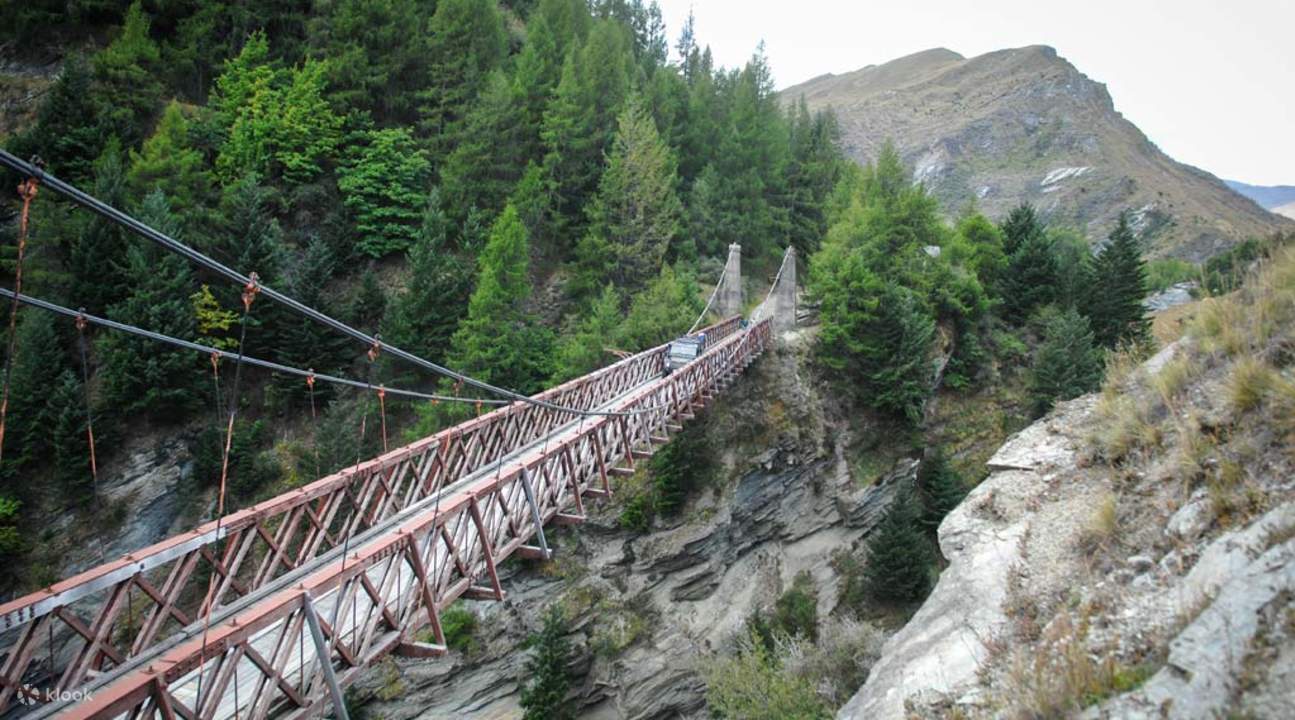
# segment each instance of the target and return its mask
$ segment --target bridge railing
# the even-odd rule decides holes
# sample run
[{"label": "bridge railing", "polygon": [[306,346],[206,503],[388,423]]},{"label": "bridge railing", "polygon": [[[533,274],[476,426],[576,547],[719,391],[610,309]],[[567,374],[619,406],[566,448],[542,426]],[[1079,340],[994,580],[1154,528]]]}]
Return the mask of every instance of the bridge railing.
[{"label": "bridge railing", "polygon": [[[38,702],[33,686],[59,694],[79,687],[94,675],[122,665],[192,623],[211,609],[220,608],[303,566],[442,489],[575,421],[572,415],[547,406],[516,402],[280,495],[99,566],[0,606],[0,631],[11,639],[0,668],[0,713],[5,711],[19,692]],[[643,352],[535,396],[553,405],[592,412],[663,372],[665,345]],[[740,318],[733,317],[706,328],[714,338],[728,337],[739,328]]]},{"label": "bridge railing", "polygon": [[[614,404],[614,410],[637,413],[583,418],[484,477],[415,504],[409,513],[390,519],[357,539],[350,552],[331,551],[304,575],[287,577],[257,594],[214,612],[209,629],[192,626],[167,646],[155,648],[109,677],[90,685],[90,698],[71,706],[64,702],[40,709],[37,718],[58,712],[73,718],[141,717],[160,716],[223,720],[227,718],[300,717],[322,714],[327,702],[340,702],[340,688],[353,681],[364,668],[391,651],[433,654],[444,648],[439,613],[459,596],[504,598],[496,566],[512,554],[538,555],[544,549],[528,543],[546,522],[578,522],[584,518],[583,495],[607,492],[609,475],[631,473],[635,460],[650,456],[652,447],[663,442],[765,348],[771,337],[770,321],[762,321],[740,334],[727,334],[703,356],[663,378],[636,389]],[[430,624],[432,642],[417,642],[416,632]]]}]

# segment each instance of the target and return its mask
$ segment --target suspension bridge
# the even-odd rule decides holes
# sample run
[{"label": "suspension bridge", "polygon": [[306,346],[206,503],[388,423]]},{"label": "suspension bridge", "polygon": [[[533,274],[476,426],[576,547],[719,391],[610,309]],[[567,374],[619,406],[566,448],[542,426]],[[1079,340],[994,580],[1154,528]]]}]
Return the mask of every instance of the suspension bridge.
[{"label": "suspension bridge", "polygon": [[[0,163],[79,206],[243,285],[249,294],[265,296],[372,347],[499,397],[479,400],[497,406],[495,410],[233,513],[93,568],[0,606],[0,714],[29,717],[221,720],[232,718],[348,717],[342,691],[370,666],[389,654],[431,658],[447,652],[440,615],[456,598],[503,600],[507,593],[497,568],[508,557],[550,559],[544,527],[584,522],[587,502],[613,495],[616,478],[628,476],[729,385],[795,320],[796,261],[789,247],[765,301],[743,320],[739,246],[731,246],[722,277],[689,335],[705,333],[704,351],[681,367],[672,367],[667,344],[652,348],[529,398],[441,367],[309,308],[194,250],[2,150]],[[126,326],[22,295],[19,271],[13,291],[0,291],[17,307],[22,304],[74,317],[80,329],[87,322],[208,353],[206,346]],[[365,385],[223,351],[235,361],[331,382]],[[463,399],[403,391],[433,401]],[[701,328],[712,312],[723,319]]]}]

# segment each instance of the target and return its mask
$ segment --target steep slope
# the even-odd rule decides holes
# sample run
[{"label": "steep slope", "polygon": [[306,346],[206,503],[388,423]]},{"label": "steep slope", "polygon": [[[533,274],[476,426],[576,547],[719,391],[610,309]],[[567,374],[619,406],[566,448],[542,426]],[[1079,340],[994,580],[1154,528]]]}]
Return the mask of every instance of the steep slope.
[{"label": "steep slope", "polygon": [[1212,175],[1171,160],[1116,110],[1104,86],[1085,76],[1050,47],[1036,46],[995,52],[968,59],[946,49],[931,50],[841,75],[824,75],[781,92],[788,102],[803,95],[812,110],[831,105],[839,115],[846,151],[859,162],[869,161],[889,138],[946,208],[957,209],[973,199],[991,216],[1001,216],[1020,201],[1034,202],[1054,222],[1077,226],[1095,240],[1105,236],[1121,210],[1135,211],[1138,226],[1150,240],[1153,254],[1201,260],[1247,237],[1268,234],[1289,224],[1236,193]]},{"label": "steep slope", "polygon": [[1251,199],[1265,209],[1273,210],[1284,205],[1295,203],[1295,186],[1259,186],[1226,179],[1226,184],[1235,191]]},{"label": "steep slope", "polygon": [[988,462],[991,473],[938,528],[941,553],[950,561],[931,595],[903,629],[888,639],[863,688],[838,712],[838,720],[953,717],[1213,718],[1224,717],[1288,717],[1295,693],[1295,516],[1295,385],[1289,348],[1295,339],[1295,251],[1286,248],[1240,292],[1198,303],[1187,334],[1141,365],[1113,361],[1104,390],[1063,404],[1009,440]]}]

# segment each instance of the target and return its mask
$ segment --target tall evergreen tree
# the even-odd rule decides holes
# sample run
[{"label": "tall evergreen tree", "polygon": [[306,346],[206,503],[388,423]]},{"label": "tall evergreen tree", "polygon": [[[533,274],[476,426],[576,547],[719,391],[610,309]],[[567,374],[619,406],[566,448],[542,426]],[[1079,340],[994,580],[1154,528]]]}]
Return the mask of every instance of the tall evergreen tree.
[{"label": "tall evergreen tree", "polygon": [[1146,266],[1135,235],[1128,223],[1127,213],[1122,213],[1103,250],[1094,261],[1093,292],[1086,305],[1096,343],[1101,347],[1114,348],[1122,344],[1143,342],[1148,338],[1150,324],[1143,301],[1147,294]]},{"label": "tall evergreen tree", "polygon": [[506,56],[507,38],[495,0],[440,0],[428,26],[427,61],[429,65],[428,85],[420,94],[420,128],[428,138],[434,157],[443,157],[458,143],[460,132],[459,123],[471,102],[482,89],[491,71],[500,66]]},{"label": "tall evergreen tree", "polygon": [[959,505],[968,492],[968,488],[958,474],[950,465],[943,451],[938,447],[927,453],[920,466],[917,480],[922,502],[921,523],[934,532],[947,514]]},{"label": "tall evergreen tree", "polygon": [[871,534],[868,542],[867,563],[864,570],[864,579],[868,592],[875,600],[885,603],[903,604],[921,601],[930,590],[933,560],[931,548],[920,527],[920,510],[910,491],[901,491]]},{"label": "tall evergreen tree", "polygon": [[470,267],[448,245],[448,220],[440,208],[438,196],[434,190],[425,209],[418,239],[408,253],[409,276],[405,286],[394,298],[384,329],[387,336],[395,345],[433,361],[439,361],[445,356],[452,336],[467,306],[472,286]]},{"label": "tall evergreen tree", "polygon": [[190,145],[188,137],[189,123],[179,103],[173,100],[167,105],[153,134],[144,142],[140,152],[131,151],[128,178],[132,193],[140,196],[159,189],[178,212],[186,212],[205,201],[209,186],[209,180],[201,153]]},{"label": "tall evergreen tree", "polygon": [[696,284],[689,277],[681,276],[671,265],[663,265],[659,273],[643,291],[634,296],[624,322],[615,337],[620,349],[636,352],[661,344],[686,332],[703,307]]},{"label": "tall evergreen tree", "polygon": [[59,77],[52,85],[37,112],[35,123],[25,132],[16,136],[9,148],[14,154],[24,159],[37,155],[45,160],[47,170],[64,180],[75,183],[85,182],[94,176],[92,163],[100,156],[109,138],[105,135],[99,115],[101,108],[92,89],[92,71],[84,56],[73,52],[66,59]]},{"label": "tall evergreen tree", "polygon": [[1033,206],[1025,202],[1010,211],[1000,226],[1003,235],[1003,245],[1004,253],[1009,257],[1013,255],[1029,241],[1036,240],[1044,233],[1045,229]]},{"label": "tall evergreen tree", "polygon": [[1001,284],[1005,315],[1019,322],[1023,321],[1035,310],[1052,302],[1056,297],[1058,278],[1056,260],[1051,241],[1045,232],[1027,234],[1009,258],[1006,276]]},{"label": "tall evergreen tree", "polygon": [[973,211],[965,214],[959,220],[955,229],[955,234],[942,256],[948,254],[953,262],[962,264],[974,273],[983,287],[992,294],[999,293],[1008,260],[1005,250],[1005,234],[982,214]]},{"label": "tall evergreen tree", "polygon": [[[173,418],[194,407],[200,396],[198,388],[207,386],[199,359],[192,352],[160,348],[152,341],[118,333],[103,336],[99,348],[102,365],[104,407],[119,416],[138,411]],[[154,247],[134,244],[127,251],[125,268],[131,290],[127,297],[109,308],[108,315],[112,319],[184,339],[196,337],[195,319],[188,299],[195,289],[192,275],[185,259]],[[155,191],[144,200],[139,218],[151,226],[174,237],[179,236],[179,226],[162,194]]]},{"label": "tall evergreen tree", "polygon": [[[527,153],[523,106],[506,74],[497,70],[491,74],[480,96],[463,121],[464,130],[460,141],[441,166],[441,193],[446,208],[453,217],[463,220],[473,207],[485,213],[484,219],[491,220],[503,206],[526,167]],[[538,125],[529,130],[538,138]]]},{"label": "tall evergreen tree", "polygon": [[58,387],[60,374],[68,367],[67,356],[53,315],[34,309],[22,312],[17,330],[16,351],[9,378],[9,404],[6,421],[9,429],[5,439],[5,451],[0,472],[9,486],[4,494],[27,501],[33,497],[31,485],[21,482],[21,472],[30,462],[38,460],[49,451],[49,439],[59,411],[50,404],[50,397]]},{"label": "tall evergreen tree", "polygon": [[129,146],[140,140],[148,120],[157,111],[162,95],[162,87],[158,71],[160,51],[149,35],[150,22],[139,0],[135,0],[128,9],[120,34],[102,51],[94,57],[95,97],[101,103],[100,116],[104,122],[103,132],[119,137]]},{"label": "tall evergreen tree", "polygon": [[428,72],[428,35],[422,31],[428,21],[422,14],[427,4],[414,0],[317,0],[314,4],[314,16],[309,23],[309,41],[312,56],[328,62],[329,96],[338,112],[360,108],[370,111],[381,125],[411,125],[417,118],[417,93],[421,90]]},{"label": "tall evergreen tree", "polygon": [[48,400],[52,422],[49,431],[53,453],[55,478],[59,482],[63,496],[73,502],[82,502],[92,499],[94,489],[86,427],[86,410],[84,390],[81,381],[70,368],[64,370],[55,382]]},{"label": "tall evergreen tree", "polygon": [[1070,399],[1094,390],[1100,385],[1103,370],[1101,357],[1094,347],[1094,339],[1087,320],[1074,309],[1067,307],[1049,318],[1045,327],[1043,343],[1036,352],[1030,379],[1030,394],[1035,415],[1043,415],[1056,401]]},{"label": "tall evergreen tree", "polygon": [[529,248],[526,231],[512,205],[506,208],[492,228],[490,236],[478,260],[477,282],[468,304],[468,314],[453,335],[449,360],[452,367],[480,379],[524,393],[535,392],[549,373],[551,334],[528,313],[525,306],[531,290],[529,278]]},{"label": "tall evergreen tree", "polygon": [[[512,89],[518,115],[519,152],[524,162],[542,162],[544,152],[540,137],[544,114],[556,91],[566,56],[573,47],[578,47],[587,35],[590,23],[590,18],[587,6],[582,0],[542,0],[528,18],[526,41],[517,57]],[[470,130],[465,135],[470,139],[473,134]]]},{"label": "tall evergreen tree", "polygon": [[585,315],[577,320],[572,318],[557,345],[555,368],[552,383],[557,384],[588,373],[602,366],[609,356],[607,349],[614,346],[615,339],[623,320],[620,310],[621,298],[615,287],[608,283],[600,295],[593,301]]},{"label": "tall evergreen tree", "polygon": [[631,56],[624,30],[616,24],[605,20],[594,23],[584,45],[568,54],[555,95],[545,114],[541,134],[546,152],[544,166],[555,202],[553,210],[555,229],[577,240],[582,236],[585,207],[596,190],[605,154],[610,147],[615,132],[616,120],[629,89]]},{"label": "tall evergreen tree", "polygon": [[567,631],[565,613],[560,605],[552,605],[545,614],[541,631],[530,640],[531,655],[527,662],[527,675],[529,679],[521,694],[520,704],[523,710],[523,720],[564,720],[573,716],[564,701],[571,684],[569,665],[571,661],[571,648],[565,636]]},{"label": "tall evergreen tree", "polygon": [[589,209],[590,233],[596,236],[608,255],[605,261],[592,263],[596,269],[610,269],[609,278],[620,287],[632,292],[658,271],[681,230],[682,208],[675,191],[676,181],[674,158],[658,134],[654,122],[638,100],[632,98],[619,118],[619,127],[606,170],[601,179],[598,193]]},{"label": "tall evergreen tree", "polygon": [[[102,315],[108,307],[123,299],[129,291],[128,281],[124,267],[127,242],[124,230],[118,225],[96,215],[86,214],[75,235],[67,239],[66,263],[70,278],[69,296],[74,298],[91,313]],[[95,197],[114,207],[125,207],[127,202],[126,175],[122,161],[120,144],[114,139],[108,143],[93,165],[93,190]]]}]

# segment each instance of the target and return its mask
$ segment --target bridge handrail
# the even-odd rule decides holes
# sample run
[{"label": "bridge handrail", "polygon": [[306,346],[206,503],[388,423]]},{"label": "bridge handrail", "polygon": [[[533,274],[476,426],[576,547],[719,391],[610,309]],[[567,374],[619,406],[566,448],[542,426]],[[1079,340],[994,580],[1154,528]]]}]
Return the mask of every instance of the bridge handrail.
[{"label": "bridge handrail", "polygon": [[[570,420],[568,416],[540,405],[518,401],[312,482],[88,570],[0,606],[0,633],[21,629],[0,669],[0,712],[5,711],[33,661],[32,649],[56,617],[79,646],[59,681],[59,688],[76,687],[92,667],[103,664],[105,657],[118,665],[154,644],[164,628],[191,616],[180,607],[186,588],[193,588],[199,560],[221,577],[197,608],[220,607],[231,589],[243,596],[333,547],[342,546],[344,538],[397,514],[430,493],[546,435]],[[535,395],[554,404],[592,409],[662,371],[665,349],[663,344]],[[124,652],[113,647],[109,637],[121,612],[123,592],[129,600],[136,587],[151,605]],[[237,575],[259,539],[267,554],[253,577],[240,580]],[[93,604],[89,623],[59,611],[84,599]],[[726,338],[740,327],[740,318],[734,316],[708,327],[708,332]],[[159,588],[145,575],[170,565],[169,575]],[[296,558],[286,557],[291,542],[303,530]],[[328,531],[340,523],[338,538]],[[223,553],[213,547],[226,540]]]},{"label": "bridge handrail", "polygon": [[[511,461],[495,475],[483,477],[429,506],[430,497],[408,514],[390,520],[343,557],[325,560],[301,579],[213,612],[209,634],[192,625],[178,641],[149,651],[115,674],[93,681],[91,698],[71,707],[58,703],[42,707],[34,719],[65,710],[68,718],[107,718],[152,704],[172,708],[194,698],[191,689],[200,666],[209,680],[202,707],[184,707],[181,715],[220,719],[225,688],[238,671],[263,673],[254,684],[256,695],[238,701],[246,716],[259,717],[282,710],[288,718],[316,713],[327,699],[318,653],[308,659],[302,649],[298,668],[290,667],[296,646],[306,647],[304,620],[311,605],[333,595],[333,623],[327,623],[329,669],[338,666],[340,684],[352,682],[363,668],[404,643],[421,627],[430,623],[440,642],[439,611],[470,590],[504,599],[495,567],[535,535],[539,525],[556,518],[578,519],[584,513],[581,499],[621,461],[631,466],[640,449],[659,441],[671,421],[688,415],[711,398],[719,385],[761,353],[771,336],[770,321],[764,320],[735,335],[728,333],[697,360],[617,401],[617,408],[653,407],[650,412],[625,416],[599,416],[563,430],[553,442]],[[253,642],[278,632],[273,657],[264,658]],[[540,507],[529,515],[524,484],[530,484]],[[489,577],[490,588],[474,585]],[[563,512],[574,507],[577,517]]]}]

